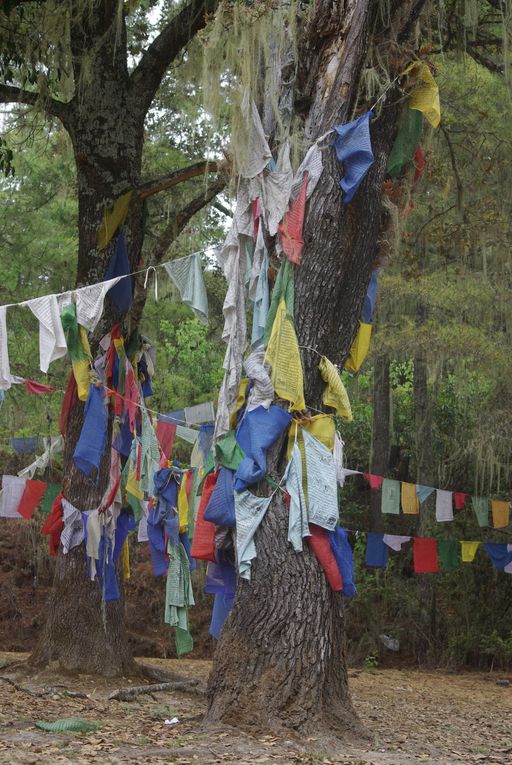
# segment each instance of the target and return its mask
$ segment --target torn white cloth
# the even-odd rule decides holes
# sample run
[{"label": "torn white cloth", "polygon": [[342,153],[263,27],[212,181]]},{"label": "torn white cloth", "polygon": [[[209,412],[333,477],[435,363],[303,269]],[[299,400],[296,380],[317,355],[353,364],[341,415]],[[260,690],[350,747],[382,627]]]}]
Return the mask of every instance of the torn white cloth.
[{"label": "torn white cloth", "polygon": [[194,425],[213,422],[215,418],[214,410],[212,402],[206,402],[190,407],[185,407],[184,411],[185,415],[185,420],[187,425]]},{"label": "torn white cloth", "polygon": [[263,258],[266,251],[263,234],[263,227],[260,220],[256,241],[252,258],[251,271],[249,281],[248,296],[252,301],[256,301],[256,294],[261,271]]},{"label": "torn white cloth", "polygon": [[394,535],[388,534],[384,534],[383,538],[383,542],[389,547],[395,551],[400,551],[403,544],[411,540],[411,536]]},{"label": "torn white cloth", "polygon": [[189,306],[194,312],[199,320],[204,324],[208,322],[208,302],[199,253],[192,254],[163,264],[166,271],[180,293],[182,302]]},{"label": "torn white cloth", "polygon": [[19,514],[18,509],[21,499],[25,489],[26,479],[4,474],[2,477],[2,501],[0,511],[0,517],[10,518],[14,518],[18,519],[24,517]]},{"label": "torn white cloth", "polygon": [[249,393],[247,403],[247,410],[248,412],[261,406],[268,410],[272,402],[274,395],[274,389],[268,371],[270,367],[264,365],[265,353],[265,349],[261,348],[252,352],[247,358],[244,363],[245,369],[248,376],[252,382],[252,386]]},{"label": "torn white cloth", "polygon": [[227,344],[223,365],[225,372],[218,398],[215,437],[217,439],[229,430],[229,416],[236,403],[242,368],[242,358],[246,345],[246,332],[245,293],[244,284],[247,244],[252,240],[253,224],[248,181],[240,180],[236,207],[232,225],[218,258],[223,268],[228,287],[223,307],[224,319],[223,339]]},{"label": "torn white cloth", "polygon": [[303,538],[310,535],[305,495],[304,495],[302,475],[302,457],[297,443],[295,443],[292,449],[291,457],[283,477],[286,489],[290,497],[288,532],[288,540],[292,545],[294,550],[297,552],[303,551]]},{"label": "torn white cloth", "polygon": [[78,324],[82,326],[89,332],[94,331],[102,316],[105,297],[108,291],[120,281],[124,277],[120,276],[105,281],[79,288],[75,290],[64,293],[57,296],[60,311],[74,300],[76,301],[77,319]]},{"label": "torn white cloth", "polygon": [[63,497],[62,502],[64,527],[61,533],[61,541],[63,548],[63,553],[67,554],[69,550],[77,546],[83,542],[85,537],[81,511]]},{"label": "torn white cloth", "polygon": [[333,531],[339,520],[336,470],[332,453],[329,449],[304,428],[302,431],[306,462],[307,491],[308,499],[308,516],[310,522]]},{"label": "torn white cloth", "polygon": [[294,176],[290,196],[291,200],[295,199],[298,195],[302,187],[305,172],[309,174],[306,196],[308,200],[315,189],[323,170],[322,151],[315,142],[309,149]]},{"label": "torn white cloth", "polygon": [[260,116],[257,108],[250,94],[249,88],[246,88],[242,99],[241,107],[241,111],[245,134],[245,138],[247,149],[247,155],[244,159],[240,168],[239,173],[242,178],[253,178],[261,173],[268,163],[272,156],[263,128]]},{"label": "torn white cloth", "polygon": [[239,493],[235,492],[236,538],[236,545],[238,568],[240,577],[250,581],[252,560],[256,557],[256,548],[254,540],[254,536],[270,504],[272,497],[257,497],[248,490]]},{"label": "torn white cloth", "polygon": [[6,390],[10,388],[13,381],[10,371],[10,367],[8,351],[8,345],[6,321],[7,306],[0,306],[0,390]]},{"label": "torn white cloth", "polygon": [[44,470],[50,462],[51,458],[54,453],[61,453],[63,446],[62,436],[48,438],[47,437],[43,439],[45,450],[36,460],[22,470],[18,472],[18,476],[31,479],[37,470]]},{"label": "torn white cloth", "polygon": [[436,521],[441,522],[453,521],[454,517],[453,512],[452,492],[438,489],[436,489]]},{"label": "torn white cloth", "polygon": [[43,373],[47,373],[49,366],[51,362],[63,357],[67,352],[67,345],[61,321],[59,307],[56,294],[53,294],[27,301],[26,304],[39,322],[39,342],[40,368]]},{"label": "torn white cloth", "polygon": [[262,189],[263,205],[265,212],[267,230],[270,236],[275,236],[278,230],[278,226],[287,210],[292,190],[292,186],[294,178],[290,160],[290,146],[288,141],[285,141],[279,151],[275,169],[264,174]]},{"label": "torn white cloth", "polygon": [[335,466],[337,483],[343,488],[347,474],[344,468],[344,445],[345,445],[337,431],[335,431],[334,440],[333,457]]}]

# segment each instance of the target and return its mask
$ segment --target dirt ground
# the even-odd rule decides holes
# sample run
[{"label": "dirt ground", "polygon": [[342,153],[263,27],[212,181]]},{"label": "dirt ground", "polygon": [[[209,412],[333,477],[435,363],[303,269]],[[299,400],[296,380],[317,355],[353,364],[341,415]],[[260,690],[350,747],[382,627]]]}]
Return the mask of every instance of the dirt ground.
[{"label": "dirt ground", "polygon": [[[95,765],[173,763],[184,765],[222,763],[295,765],[341,763],[348,765],[433,765],[456,764],[509,765],[512,761],[512,685],[496,685],[499,676],[476,674],[449,675],[440,673],[391,670],[351,671],[351,686],[355,707],[375,740],[369,745],[343,745],[335,755],[307,754],[315,739],[287,741],[267,736],[253,737],[228,727],[204,729],[200,723],[205,701],[200,695],[173,691],[138,696],[135,701],[125,702],[109,699],[111,693],[121,687],[129,687],[130,681],[101,679],[84,676],[61,676],[51,668],[35,674],[13,664],[24,657],[19,654],[0,654],[0,765],[76,764],[91,763]],[[47,733],[34,726],[36,721],[52,721],[67,717],[79,717],[99,722],[102,728],[92,733]],[[145,663],[204,681],[211,665],[209,661],[144,659]],[[176,717],[178,724],[166,725],[164,721]]]}]

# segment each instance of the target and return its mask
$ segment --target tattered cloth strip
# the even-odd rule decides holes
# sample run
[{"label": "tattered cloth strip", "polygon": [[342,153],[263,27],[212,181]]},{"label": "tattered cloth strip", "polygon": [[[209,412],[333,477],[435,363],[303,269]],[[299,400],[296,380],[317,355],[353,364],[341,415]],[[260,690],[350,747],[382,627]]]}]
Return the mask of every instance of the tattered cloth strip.
[{"label": "tattered cloth strip", "polygon": [[213,422],[215,418],[214,410],[212,402],[204,402],[184,409],[186,424],[187,426]]},{"label": "tattered cloth strip", "polygon": [[337,414],[342,417],[350,423],[353,419],[349,398],[347,392],[337,369],[328,358],[323,355],[318,366],[323,379],[326,383],[326,387],[323,395],[323,404],[335,409]]},{"label": "tattered cloth strip", "polygon": [[140,489],[149,496],[153,489],[153,476],[158,471],[160,464],[160,449],[153,425],[146,407],[141,407],[142,422],[141,433],[141,457],[140,480]]},{"label": "tattered cloth strip", "polygon": [[40,439],[38,435],[34,437],[20,438],[11,438],[10,443],[11,447],[19,454],[34,454],[38,450],[40,443]]},{"label": "tattered cloth strip", "polygon": [[413,560],[415,573],[437,573],[439,569],[438,565],[437,544],[437,540],[432,538],[419,538],[415,537],[413,540]]},{"label": "tattered cloth strip", "polygon": [[262,173],[272,156],[268,143],[265,136],[260,116],[257,108],[251,96],[249,88],[246,88],[243,95],[241,106],[242,128],[244,132],[244,144],[247,148],[246,154],[242,159],[239,169],[239,173],[241,177],[251,179]]},{"label": "tattered cloth strip", "polygon": [[300,351],[293,323],[287,313],[285,299],[281,297],[267,348],[265,360],[271,367],[271,380],[277,395],[290,402],[292,410],[303,411],[305,407],[302,364]]},{"label": "tattered cloth strip", "polygon": [[383,539],[384,543],[393,550],[397,552],[401,551],[402,545],[410,541],[411,540],[411,536],[384,534]]},{"label": "tattered cloth strip", "polygon": [[374,113],[370,110],[365,114],[349,123],[335,127],[336,136],[334,141],[334,145],[338,160],[342,162],[344,174],[340,182],[341,187],[345,193],[343,201],[346,204],[350,202],[369,169],[374,161],[370,137],[369,122]]},{"label": "tattered cloth strip", "polygon": [[276,236],[278,225],[286,212],[292,191],[292,186],[294,178],[290,160],[290,143],[286,140],[280,148],[275,166],[275,168],[265,173],[262,188],[263,205],[265,212],[266,226],[270,236]]},{"label": "tattered cloth strip", "polygon": [[211,473],[206,476],[197,515],[192,543],[191,555],[195,558],[215,562],[215,525],[209,522],[204,519],[204,513],[216,483],[217,477],[216,473]]},{"label": "tattered cloth strip", "polygon": [[18,508],[18,513],[27,519],[30,519],[38,506],[46,490],[46,483],[41,481],[33,480],[27,480]]},{"label": "tattered cloth strip", "polygon": [[251,342],[253,348],[261,344],[263,340],[270,304],[270,296],[268,278],[269,261],[267,249],[265,247],[263,254],[254,297],[253,318]]},{"label": "tattered cloth strip", "polygon": [[90,362],[92,357],[86,331],[83,327],[79,326],[77,318],[76,303],[72,303],[63,309],[61,316],[62,325],[65,333],[68,350],[72,361],[73,372],[76,382],[78,398],[83,401],[87,399],[91,382],[90,367]]},{"label": "tattered cloth strip", "polygon": [[281,407],[272,406],[267,410],[261,406],[250,412],[246,412],[237,432],[237,440],[245,455],[236,472],[235,483],[235,490],[239,492],[258,482],[265,476],[267,471],[266,452],[277,440],[283,431],[288,427],[291,420],[291,415]]},{"label": "tattered cloth strip", "polygon": [[354,596],[357,592],[354,580],[354,565],[352,548],[349,542],[347,531],[337,525],[336,530],[328,532],[331,548],[341,575],[342,581],[342,594],[348,597]]},{"label": "tattered cloth strip", "polygon": [[167,273],[177,288],[180,294],[182,302],[191,308],[201,323],[206,324],[208,320],[208,302],[201,264],[201,259],[199,253],[193,253],[193,254],[165,263],[164,266]]},{"label": "tattered cloth strip", "polygon": [[45,514],[49,514],[51,510],[51,506],[54,500],[61,490],[61,484],[47,483],[44,495],[43,494],[41,505],[41,509]]},{"label": "tattered cloth strip", "polygon": [[44,384],[34,381],[28,379],[24,379],[24,384],[26,391],[35,394],[44,394],[58,390],[58,388],[54,386]]},{"label": "tattered cloth strip", "polygon": [[272,294],[271,302],[267,317],[264,338],[264,344],[267,346],[271,335],[277,312],[281,300],[283,297],[286,305],[286,312],[289,318],[293,321],[294,317],[294,266],[286,258],[282,262],[277,275]]},{"label": "tattered cloth strip", "polygon": [[63,518],[63,522],[64,526],[61,535],[61,541],[63,548],[63,553],[67,554],[69,550],[79,545],[83,542],[85,537],[84,528],[81,511],[69,502],[66,498],[62,498]]},{"label": "tattered cloth strip", "polygon": [[300,451],[296,443],[293,446],[291,458],[286,468],[283,478],[286,490],[290,496],[288,534],[288,541],[292,544],[293,548],[297,553],[303,551],[303,538],[310,535],[305,495],[303,490],[302,459]]},{"label": "tattered cloth strip", "polygon": [[93,332],[100,320],[103,313],[103,309],[105,297],[109,290],[117,284],[122,277],[115,277],[104,281],[79,288],[71,292],[65,293],[59,298],[60,306],[64,307],[71,302],[76,302],[77,322],[89,332]]},{"label": "tattered cloth strip", "polygon": [[223,306],[224,319],[225,319],[222,338],[227,344],[223,365],[225,372],[218,399],[215,435],[216,439],[230,430],[230,415],[236,403],[242,368],[242,358],[246,345],[245,278],[247,245],[252,242],[253,224],[248,180],[240,179],[239,184],[237,202],[232,225],[218,258],[223,270],[228,286]]},{"label": "tattered cloth strip", "polygon": [[297,197],[293,201],[278,228],[281,238],[280,240],[282,249],[288,260],[298,266],[301,264],[302,256],[302,249],[304,244],[302,236],[304,221],[308,181],[309,177],[306,171],[301,189]]},{"label": "tattered cloth strip", "polygon": [[316,141],[308,150],[303,160],[299,166],[294,176],[290,196],[292,200],[298,196],[303,185],[304,178],[307,172],[308,178],[307,193],[306,198],[309,199],[315,189],[323,171],[322,152]]},{"label": "tattered cloth strip", "polygon": [[55,294],[29,300],[26,304],[39,321],[39,338],[40,368],[42,372],[47,373],[50,363],[53,361],[63,357],[67,352],[67,345],[60,317],[59,307],[56,295]]},{"label": "tattered cloth strip", "polygon": [[384,514],[400,514],[400,481],[389,479],[384,479],[382,484],[381,507],[381,512]]},{"label": "tattered cloth strip", "polygon": [[436,489],[436,522],[446,522],[453,521],[454,516],[453,513],[453,497],[451,492],[444,490]]},{"label": "tattered cloth strip", "polygon": [[268,410],[274,397],[274,389],[269,374],[265,365],[265,350],[262,348],[252,352],[244,362],[245,369],[250,380],[251,384],[247,401],[247,411],[249,412],[261,406]]},{"label": "tattered cloth strip", "polygon": [[431,72],[429,66],[424,62],[418,61],[410,64],[401,74],[401,76],[408,74],[413,80],[413,88],[410,92],[408,104],[410,109],[422,112],[433,128],[437,128],[440,123],[441,117],[439,93],[439,88]]},{"label": "tattered cloth strip", "polygon": [[22,517],[18,511],[19,504],[23,495],[26,483],[26,479],[4,474],[2,477],[2,486],[0,514],[1,517],[18,519]]},{"label": "tattered cloth strip", "polygon": [[438,542],[439,557],[445,571],[453,571],[459,568],[460,563],[459,558],[459,545],[456,539],[443,539]]},{"label": "tattered cloth strip", "polygon": [[345,445],[338,432],[335,432],[334,441],[333,455],[336,471],[336,477],[339,485],[343,488],[346,478],[346,473],[344,467],[344,447]]},{"label": "tattered cloth strip", "polygon": [[171,459],[176,431],[177,425],[165,421],[161,419],[158,419],[156,427],[156,434],[160,447],[168,460]]},{"label": "tattered cloth strip", "polygon": [[382,269],[378,268],[372,271],[369,284],[365,298],[361,317],[363,322],[368,323],[372,322],[377,296],[378,280],[378,275]]},{"label": "tattered cloth strip", "polygon": [[352,374],[356,374],[360,369],[368,353],[370,347],[372,331],[372,325],[364,322],[360,322],[357,334],[351,347],[344,368]]},{"label": "tattered cloth strip", "polygon": [[401,497],[402,509],[404,514],[412,514],[414,515],[419,513],[420,502],[416,490],[416,485],[412,483],[402,482],[401,485]]},{"label": "tattered cloth strip", "polygon": [[63,513],[62,502],[63,496],[60,492],[55,499],[52,505],[51,511],[46,521],[41,529],[41,535],[45,536],[49,536],[49,540],[50,556],[57,556],[60,543],[61,535],[63,528]]},{"label": "tattered cloth strip", "polygon": [[365,562],[368,567],[386,567],[388,558],[388,547],[384,540],[384,535],[380,533],[372,532],[367,533],[367,545]]},{"label": "tattered cloth strip", "polygon": [[493,521],[493,528],[504,528],[508,526],[509,522],[510,504],[508,501],[492,500],[491,506]]},{"label": "tattered cloth strip", "polygon": [[107,424],[108,416],[102,389],[91,385],[89,394],[84,411],[84,419],[81,432],[73,454],[73,461],[75,465],[85,476],[90,477],[95,470],[98,479],[101,459],[105,450],[107,438]]},{"label": "tattered cloth strip", "polygon": [[306,430],[303,430],[303,435],[306,463],[308,495],[308,517],[310,522],[329,530],[333,530],[337,524],[339,515],[338,506],[336,472],[332,452],[323,444]]},{"label": "tattered cloth strip", "polygon": [[479,541],[460,541],[461,549],[461,554],[462,562],[467,563],[471,563],[474,559],[480,543]]},{"label": "tattered cloth strip", "polygon": [[18,472],[18,476],[31,479],[37,470],[44,470],[48,465],[54,453],[58,453],[62,451],[63,443],[61,436],[53,437],[43,439],[44,443],[45,451],[28,466]]},{"label": "tattered cloth strip", "polygon": [[311,535],[307,537],[308,546],[309,544],[325,574],[329,584],[332,590],[338,592],[342,590],[343,585],[341,573],[332,549],[329,535],[325,528],[312,524],[311,523],[310,528]]},{"label": "tattered cloth strip", "polygon": [[109,280],[113,278],[123,276],[124,278],[110,289],[108,294],[109,298],[116,307],[120,314],[124,314],[128,312],[132,303],[132,281],[130,275],[130,267],[127,250],[125,234],[121,227],[116,240],[115,249],[110,261],[103,280]]},{"label": "tattered cloth strip", "polygon": [[6,321],[7,306],[0,306],[0,390],[5,391],[11,387],[13,380],[10,370]]},{"label": "tattered cloth strip", "polygon": [[193,650],[193,641],[188,628],[188,607],[195,605],[188,558],[182,543],[173,544],[169,542],[167,546],[167,552],[169,560],[166,587],[164,622],[176,628],[175,634],[176,648],[178,657]]},{"label": "tattered cloth strip", "polygon": [[364,478],[367,480],[370,485],[371,490],[377,491],[381,489],[384,480],[384,477],[369,473],[363,473]]},{"label": "tattered cloth strip", "polygon": [[236,470],[246,456],[237,441],[235,431],[231,431],[217,441],[215,448],[216,458],[220,464],[232,470]]},{"label": "tattered cloth strip", "polygon": [[97,238],[97,247],[100,251],[105,248],[119,227],[125,223],[132,196],[132,191],[130,190],[118,198],[109,209],[105,209],[102,223],[98,231]]},{"label": "tattered cloth strip", "polygon": [[177,425],[176,430],[176,436],[188,442],[189,443],[194,444],[198,438],[198,431],[181,425]]},{"label": "tattered cloth strip", "polygon": [[471,499],[472,504],[478,523],[480,527],[487,527],[489,523],[489,499],[486,497],[480,497],[472,496]]},{"label": "tattered cloth strip", "polygon": [[387,171],[390,176],[395,178],[400,175],[405,164],[413,159],[414,154],[420,142],[423,128],[423,114],[419,111],[409,108],[405,108],[402,113],[398,132],[392,149],[387,161]]},{"label": "tattered cloth strip", "polygon": [[243,579],[250,581],[252,561],[257,555],[254,536],[272,500],[272,494],[268,497],[257,497],[247,490],[240,493],[235,493],[236,531],[236,545],[239,576]]}]

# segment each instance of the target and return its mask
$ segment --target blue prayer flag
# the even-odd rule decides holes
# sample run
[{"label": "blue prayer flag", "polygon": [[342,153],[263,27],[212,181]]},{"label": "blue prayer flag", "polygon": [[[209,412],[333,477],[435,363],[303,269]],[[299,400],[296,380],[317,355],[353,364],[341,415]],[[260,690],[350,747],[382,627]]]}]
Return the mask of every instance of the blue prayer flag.
[{"label": "blue prayer flag", "polygon": [[346,204],[350,202],[374,160],[371,143],[369,122],[373,115],[372,110],[349,123],[335,127],[336,136],[334,143],[337,157],[343,164],[344,175],[339,183],[345,194],[343,201]]}]

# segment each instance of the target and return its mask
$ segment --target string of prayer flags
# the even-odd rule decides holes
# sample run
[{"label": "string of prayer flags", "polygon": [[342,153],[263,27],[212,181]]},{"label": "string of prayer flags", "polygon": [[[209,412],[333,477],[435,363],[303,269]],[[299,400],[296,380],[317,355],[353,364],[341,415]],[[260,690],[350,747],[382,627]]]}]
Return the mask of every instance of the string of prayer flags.
[{"label": "string of prayer flags", "polygon": [[353,419],[349,398],[346,389],[336,368],[328,358],[322,355],[319,365],[319,369],[322,377],[326,384],[323,396],[323,405],[334,408],[337,414],[342,417],[350,423]]},{"label": "string of prayer flags", "polygon": [[491,500],[491,508],[494,528],[503,528],[507,527],[509,523],[510,503],[506,501],[496,500]]},{"label": "string of prayer flags", "polygon": [[371,341],[372,329],[372,324],[366,323],[360,321],[357,333],[350,349],[349,354],[345,362],[344,368],[352,374],[356,374],[360,369],[369,351]]},{"label": "string of prayer flags", "polygon": [[130,309],[132,302],[132,281],[130,277],[130,267],[124,231],[121,227],[116,240],[115,248],[104,277],[105,281],[118,277],[128,277],[122,279],[108,291],[109,298],[116,307],[120,314],[126,314]]},{"label": "string of prayer flags", "polygon": [[281,297],[266,352],[265,361],[271,366],[271,380],[277,395],[291,403],[291,410],[303,411],[306,407],[304,395],[302,361],[293,323],[287,313],[285,299]]},{"label": "string of prayer flags", "polygon": [[437,522],[446,522],[453,521],[454,517],[453,512],[453,499],[452,492],[439,489],[436,489],[436,504],[435,509]]},{"label": "string of prayer flags", "polygon": [[460,542],[461,548],[461,558],[463,563],[471,563],[474,559],[480,543],[479,541],[464,541],[464,540]]},{"label": "string of prayer flags", "polygon": [[437,544],[437,540],[433,538],[425,538],[415,537],[413,540],[413,560],[415,573],[437,573],[439,569],[438,563]]},{"label": "string of prayer flags", "polygon": [[340,182],[341,189],[345,192],[343,202],[346,204],[350,202],[369,169],[374,161],[371,143],[369,125],[370,119],[374,116],[371,110],[365,114],[349,123],[335,127],[336,136],[334,142],[337,157],[343,164],[344,175]]},{"label": "string of prayer flags", "polygon": [[415,515],[419,513],[419,507],[420,503],[416,491],[416,485],[411,483],[403,482],[401,484],[401,496],[402,510],[404,514],[410,514]]},{"label": "string of prayer flags", "polygon": [[441,116],[439,92],[438,86],[427,63],[420,61],[411,63],[402,73],[402,76],[408,74],[413,80],[413,89],[410,91],[408,103],[410,109],[422,112],[433,128],[437,128],[440,124]]},{"label": "string of prayer flags", "polygon": [[381,533],[369,532],[367,536],[367,544],[365,561],[367,566],[372,567],[386,567],[388,558],[388,546],[384,541],[384,535]]},{"label": "string of prayer flags", "polygon": [[167,273],[177,288],[180,294],[182,302],[191,308],[201,323],[206,324],[208,320],[208,302],[206,290],[203,277],[200,254],[194,252],[193,254],[165,263],[164,266]]},{"label": "string of prayer flags", "polygon": [[411,108],[405,108],[402,113],[398,130],[392,149],[388,158],[387,167],[388,174],[393,178],[399,177],[406,163],[412,160],[420,142],[423,129],[423,116],[422,112]]},{"label": "string of prayer flags", "polygon": [[278,230],[281,236],[281,244],[283,251],[290,262],[298,266],[301,264],[302,256],[302,250],[304,243],[302,237],[309,175],[306,171],[304,178],[299,194],[292,202],[289,209],[285,214],[282,221],[278,226]]},{"label": "string of prayer flags", "polygon": [[385,514],[400,514],[400,482],[392,479],[384,479],[382,484],[381,505],[381,511]]},{"label": "string of prayer flags", "polygon": [[132,196],[132,191],[130,190],[118,198],[112,205],[112,206],[104,211],[102,224],[100,226],[97,235],[97,249],[101,250],[105,248],[118,229],[118,228],[125,224]]}]

